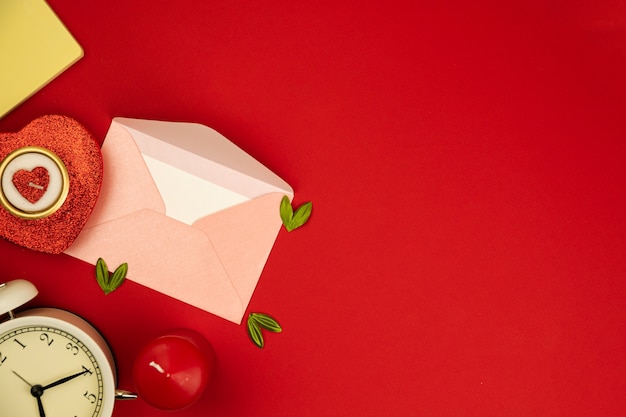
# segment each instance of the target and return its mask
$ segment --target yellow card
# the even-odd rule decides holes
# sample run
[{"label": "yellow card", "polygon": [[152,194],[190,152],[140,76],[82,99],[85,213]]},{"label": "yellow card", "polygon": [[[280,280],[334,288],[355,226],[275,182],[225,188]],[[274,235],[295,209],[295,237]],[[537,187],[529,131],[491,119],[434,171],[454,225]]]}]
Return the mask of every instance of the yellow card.
[{"label": "yellow card", "polygon": [[0,0],[0,118],[36,92],[83,56],[83,50],[56,15],[44,0]]}]

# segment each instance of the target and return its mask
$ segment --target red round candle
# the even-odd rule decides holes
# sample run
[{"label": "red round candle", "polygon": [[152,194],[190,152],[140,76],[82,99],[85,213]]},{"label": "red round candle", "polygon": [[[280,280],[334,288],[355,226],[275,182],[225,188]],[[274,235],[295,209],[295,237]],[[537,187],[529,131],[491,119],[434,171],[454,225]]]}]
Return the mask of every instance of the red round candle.
[{"label": "red round candle", "polygon": [[189,330],[177,330],[157,338],[145,345],[138,355],[134,362],[133,373],[134,380],[139,397],[151,405],[159,409],[172,411],[186,408],[198,400],[205,390],[215,366],[215,357],[214,352],[207,340],[197,333]]}]

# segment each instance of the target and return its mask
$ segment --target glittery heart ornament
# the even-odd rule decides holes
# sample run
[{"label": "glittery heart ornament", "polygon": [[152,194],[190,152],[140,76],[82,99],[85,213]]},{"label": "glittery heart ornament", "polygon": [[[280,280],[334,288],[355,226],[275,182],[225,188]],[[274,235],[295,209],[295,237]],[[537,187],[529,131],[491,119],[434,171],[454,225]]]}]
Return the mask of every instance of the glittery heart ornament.
[{"label": "glittery heart ornament", "polygon": [[49,115],[34,120],[17,133],[0,133],[0,237],[30,249],[48,253],[61,253],[72,244],[89,218],[99,195],[102,181],[103,162],[99,145],[91,133],[75,120],[67,116]]}]

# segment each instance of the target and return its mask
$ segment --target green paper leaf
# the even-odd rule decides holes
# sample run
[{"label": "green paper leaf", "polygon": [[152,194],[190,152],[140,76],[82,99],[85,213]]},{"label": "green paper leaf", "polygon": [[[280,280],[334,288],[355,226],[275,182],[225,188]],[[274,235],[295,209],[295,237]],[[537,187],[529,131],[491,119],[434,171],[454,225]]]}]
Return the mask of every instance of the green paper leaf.
[{"label": "green paper leaf", "polygon": [[111,277],[107,266],[105,262],[102,258],[99,258],[96,264],[96,279],[99,285],[106,295],[116,290],[125,280],[128,269],[128,264],[124,263],[117,267]]},{"label": "green paper leaf", "polygon": [[255,320],[249,315],[247,322],[247,327],[248,333],[251,339],[256,346],[262,349],[264,346],[264,341],[262,333]]},{"label": "green paper leaf", "polygon": [[288,228],[288,223],[289,225],[293,217],[293,211],[290,200],[289,200],[288,196],[284,196],[281,201],[280,209],[280,213],[281,219],[284,225]]},{"label": "green paper leaf", "polygon": [[286,229],[290,232],[306,223],[311,215],[312,209],[312,202],[306,202],[296,209],[295,214],[288,197],[285,195],[281,201],[280,210],[280,217]]},{"label": "green paper leaf", "polygon": [[306,202],[299,207],[295,212],[293,218],[293,223],[292,225],[293,229],[301,226],[307,222],[311,214],[312,210],[312,202]]},{"label": "green paper leaf", "polygon": [[99,257],[96,264],[96,278],[99,285],[104,291],[108,286],[110,280],[108,267],[103,259]]},{"label": "green paper leaf", "polygon": [[128,270],[128,263],[123,263],[115,270],[111,278],[110,283],[110,287],[111,291],[115,290],[115,289],[119,288],[124,281]]},{"label": "green paper leaf", "polygon": [[256,322],[260,326],[264,329],[274,332],[282,332],[282,328],[276,320],[272,317],[266,314],[262,313],[251,313],[250,318]]},{"label": "green paper leaf", "polygon": [[282,332],[282,328],[274,318],[267,314],[261,313],[250,313],[247,320],[247,330],[250,337],[253,342],[257,347],[262,348],[264,347],[264,340],[262,332],[262,329],[274,332]]}]

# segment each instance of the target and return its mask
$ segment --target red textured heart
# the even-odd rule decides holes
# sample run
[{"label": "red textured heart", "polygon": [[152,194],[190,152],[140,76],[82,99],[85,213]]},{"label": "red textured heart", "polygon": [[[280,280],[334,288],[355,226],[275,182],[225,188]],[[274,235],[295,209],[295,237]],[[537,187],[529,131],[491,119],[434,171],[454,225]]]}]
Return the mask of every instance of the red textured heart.
[{"label": "red textured heart", "polygon": [[[48,253],[60,253],[66,250],[74,241],[83,228],[93,210],[100,192],[103,172],[103,161],[99,143],[87,129],[71,117],[56,115],[48,115],[35,119],[17,133],[0,133],[0,167],[4,167],[1,176],[7,175],[7,182],[0,182],[0,237],[27,248]],[[58,174],[44,164],[23,165],[16,157],[20,152],[30,153],[33,149],[42,149],[53,154],[53,158],[43,157],[46,162],[50,158],[51,166],[61,166],[51,162],[57,157],[63,167]],[[42,203],[53,191],[63,197],[57,206],[51,198],[50,206]],[[9,200],[15,195],[24,197],[26,201],[18,207]],[[5,168],[17,160],[14,172]],[[68,176],[64,177],[62,171],[66,171]],[[27,211],[32,204],[32,212]]]},{"label": "red textured heart", "polygon": [[24,170],[17,171],[13,176],[12,182],[21,195],[33,204],[40,200],[45,195],[49,182],[49,175],[47,170],[43,167],[37,167],[30,171]]}]

